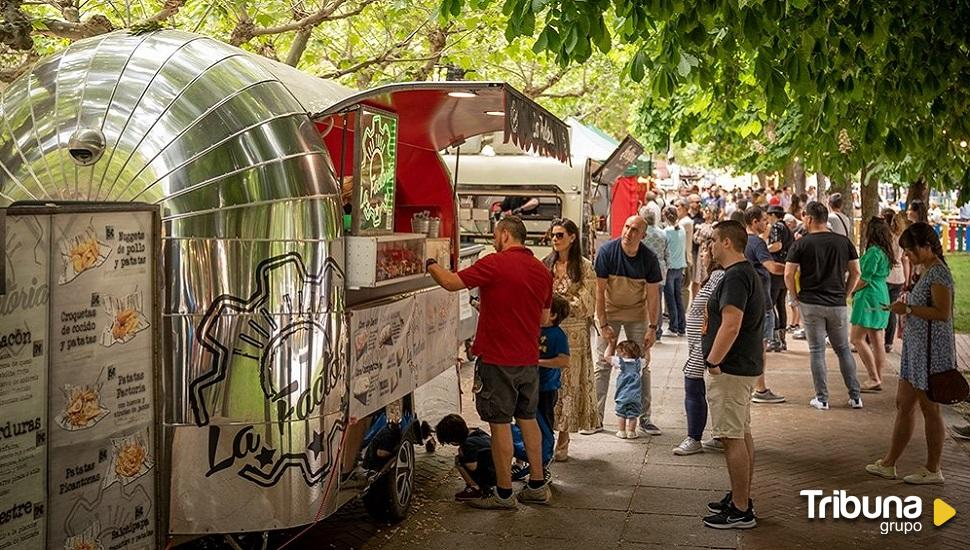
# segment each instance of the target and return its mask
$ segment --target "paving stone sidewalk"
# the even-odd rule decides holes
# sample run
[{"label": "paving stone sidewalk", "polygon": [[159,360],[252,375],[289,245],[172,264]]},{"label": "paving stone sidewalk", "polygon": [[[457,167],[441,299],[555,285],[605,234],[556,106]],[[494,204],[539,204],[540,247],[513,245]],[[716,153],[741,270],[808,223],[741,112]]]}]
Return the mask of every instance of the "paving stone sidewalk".
[{"label": "paving stone sidewalk", "polygon": [[[895,374],[887,376],[883,394],[864,395],[865,409],[849,409],[834,354],[828,353],[831,411],[816,411],[807,405],[813,394],[806,343],[793,341],[789,353],[768,354],[768,383],[772,389],[789,397],[786,404],[753,406],[753,431],[757,448],[754,492],[759,527],[748,531],[719,531],[704,527],[700,520],[708,501],[718,499],[729,484],[722,454],[708,452],[688,457],[675,457],[670,451],[685,435],[682,366],[686,356],[686,339],[666,338],[654,350],[652,365],[654,421],[665,431],[663,436],[627,441],[617,439],[610,431],[592,436],[574,435],[569,462],[554,464],[554,499],[549,506],[521,506],[517,512],[479,511],[451,500],[463,485],[452,470],[453,448],[440,449],[430,456],[420,451],[419,484],[412,515],[398,526],[377,526],[353,506],[319,525],[289,548],[441,549],[461,547],[492,548],[605,548],[617,549],[708,548],[776,549],[783,548],[967,548],[970,537],[970,444],[947,437],[942,465],[947,481],[945,486],[915,487],[870,476],[863,471],[865,464],[881,456],[888,444],[894,412]],[[924,507],[920,533],[881,535],[878,520],[807,520],[807,499],[798,494],[803,489],[842,490],[856,496],[923,496]],[[917,469],[926,454],[921,425],[898,467],[901,474]],[[944,528],[933,527],[932,501],[939,496],[959,512]],[[464,414],[472,424],[478,423],[471,402],[466,398]],[[462,376],[465,392],[470,386],[470,371]],[[898,355],[893,354],[891,371],[895,372]],[[866,378],[860,361],[860,378]]]}]

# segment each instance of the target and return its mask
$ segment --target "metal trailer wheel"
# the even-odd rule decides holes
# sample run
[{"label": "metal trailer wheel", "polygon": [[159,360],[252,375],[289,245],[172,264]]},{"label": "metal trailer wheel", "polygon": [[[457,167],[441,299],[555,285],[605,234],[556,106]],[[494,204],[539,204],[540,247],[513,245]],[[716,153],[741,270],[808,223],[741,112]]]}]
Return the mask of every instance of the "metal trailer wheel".
[{"label": "metal trailer wheel", "polygon": [[384,473],[374,483],[364,496],[363,501],[368,513],[375,519],[394,523],[402,521],[407,515],[411,505],[415,487],[415,455],[413,443],[409,440],[405,440],[398,451],[395,464]]}]

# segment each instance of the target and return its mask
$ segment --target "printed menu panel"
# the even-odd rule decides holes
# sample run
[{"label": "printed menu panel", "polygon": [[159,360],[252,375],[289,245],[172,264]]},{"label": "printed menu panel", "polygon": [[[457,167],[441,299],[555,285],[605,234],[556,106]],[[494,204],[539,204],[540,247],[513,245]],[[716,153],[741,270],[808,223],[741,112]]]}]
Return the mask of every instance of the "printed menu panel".
[{"label": "printed menu panel", "polygon": [[350,417],[361,418],[400,398],[413,390],[416,352],[413,339],[418,329],[418,320],[415,297],[411,296],[394,302],[366,309],[354,310],[351,316],[351,346],[352,356]]},{"label": "printed menu panel", "polygon": [[0,429],[0,549],[45,549],[47,430],[47,337],[49,293],[48,284],[50,219],[46,216],[6,217],[5,252],[1,260],[5,262],[6,281],[5,293],[0,296]]},{"label": "printed menu panel", "polygon": [[154,496],[155,456],[154,442],[153,357],[153,220],[151,212],[57,214],[52,218],[50,331],[51,335],[49,388],[50,448],[48,543],[52,548],[151,548],[155,545]]},{"label": "printed menu panel", "polygon": [[370,308],[353,310],[350,318],[351,336],[351,398],[350,417],[359,419],[374,412],[421,386],[457,363],[459,318],[458,294],[441,289],[435,289]]},{"label": "printed menu panel", "polygon": [[153,548],[155,536],[154,482],[155,458],[151,452],[153,434],[150,427],[121,434],[108,440],[95,440],[70,446],[70,453],[52,449],[50,463],[49,548],[113,550]]},{"label": "printed menu panel", "polygon": [[415,374],[416,384],[419,387],[430,381],[449,368],[453,368],[458,362],[460,315],[460,304],[461,294],[451,292],[437,287],[436,289],[416,295],[418,313],[423,316],[420,321],[422,325],[417,332],[415,347],[422,350]]}]

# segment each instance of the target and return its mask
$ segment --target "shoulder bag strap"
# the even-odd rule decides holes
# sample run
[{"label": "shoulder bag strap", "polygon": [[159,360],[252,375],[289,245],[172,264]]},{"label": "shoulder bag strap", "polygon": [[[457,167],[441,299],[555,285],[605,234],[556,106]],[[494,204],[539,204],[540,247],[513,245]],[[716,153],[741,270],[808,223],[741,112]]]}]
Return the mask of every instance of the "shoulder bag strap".
[{"label": "shoulder bag strap", "polygon": [[842,226],[846,236],[850,235],[849,234],[849,230],[847,225],[843,217],[843,214],[839,213],[836,213],[836,216]]},{"label": "shoulder bag strap", "polygon": [[931,373],[932,347],[932,321],[927,319],[927,337],[926,358],[927,356],[926,365],[927,372],[928,378]]}]

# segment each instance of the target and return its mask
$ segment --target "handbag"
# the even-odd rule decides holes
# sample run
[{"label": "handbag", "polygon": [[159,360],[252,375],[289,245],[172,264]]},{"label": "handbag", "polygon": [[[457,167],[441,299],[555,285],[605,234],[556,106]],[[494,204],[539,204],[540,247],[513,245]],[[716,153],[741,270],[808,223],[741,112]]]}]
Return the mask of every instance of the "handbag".
[{"label": "handbag", "polygon": [[953,369],[937,373],[931,373],[932,341],[932,321],[928,320],[927,353],[927,370],[928,376],[927,397],[934,402],[949,405],[959,403],[970,397],[970,385],[954,363]]}]

